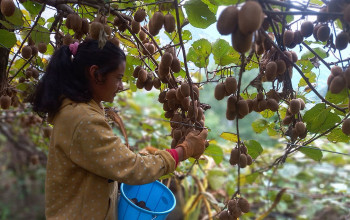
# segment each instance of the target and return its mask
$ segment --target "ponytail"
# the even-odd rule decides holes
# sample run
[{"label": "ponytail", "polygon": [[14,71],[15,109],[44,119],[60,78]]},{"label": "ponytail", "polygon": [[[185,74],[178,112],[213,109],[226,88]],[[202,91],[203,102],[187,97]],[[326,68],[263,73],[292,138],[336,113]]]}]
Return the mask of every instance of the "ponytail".
[{"label": "ponytail", "polygon": [[66,97],[76,102],[89,102],[92,98],[92,94],[90,88],[88,75],[86,71],[90,66],[95,65],[99,67],[97,74],[104,76],[118,68],[121,63],[127,59],[123,51],[112,43],[108,41],[102,49],[99,48],[97,40],[87,40],[79,45],[77,52],[74,58],[72,58],[72,54],[68,46],[64,45],[54,52],[50,60],[45,73],[40,80],[35,90],[30,99],[30,101],[33,107],[33,111],[37,112],[40,116],[44,117],[46,113],[53,115],[57,112],[62,102],[63,97]]}]

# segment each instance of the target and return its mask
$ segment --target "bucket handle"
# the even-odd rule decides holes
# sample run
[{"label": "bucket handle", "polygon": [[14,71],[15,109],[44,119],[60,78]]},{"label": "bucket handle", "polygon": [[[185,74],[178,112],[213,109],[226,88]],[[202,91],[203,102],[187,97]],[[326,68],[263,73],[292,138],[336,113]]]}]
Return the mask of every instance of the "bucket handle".
[{"label": "bucket handle", "polygon": [[155,215],[151,220],[153,220],[157,218],[159,216]]}]

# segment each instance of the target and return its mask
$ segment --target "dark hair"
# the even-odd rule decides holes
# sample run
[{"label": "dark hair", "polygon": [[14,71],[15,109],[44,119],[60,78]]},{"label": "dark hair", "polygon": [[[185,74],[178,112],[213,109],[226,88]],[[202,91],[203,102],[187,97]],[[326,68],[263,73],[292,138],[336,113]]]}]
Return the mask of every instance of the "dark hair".
[{"label": "dark hair", "polygon": [[46,113],[55,114],[58,110],[62,102],[62,97],[66,97],[76,102],[89,102],[92,98],[92,94],[90,90],[89,81],[86,71],[90,66],[95,65],[99,67],[95,74],[99,74],[104,78],[108,73],[117,69],[122,62],[126,60],[126,57],[123,51],[112,43],[108,41],[102,49],[99,48],[97,40],[87,40],[79,45],[79,46],[76,54],[72,61],[72,54],[68,46],[65,45],[54,52],[47,67],[46,72],[40,80],[34,92],[31,97],[30,101],[33,107],[33,111],[37,112],[40,116],[44,116]]}]

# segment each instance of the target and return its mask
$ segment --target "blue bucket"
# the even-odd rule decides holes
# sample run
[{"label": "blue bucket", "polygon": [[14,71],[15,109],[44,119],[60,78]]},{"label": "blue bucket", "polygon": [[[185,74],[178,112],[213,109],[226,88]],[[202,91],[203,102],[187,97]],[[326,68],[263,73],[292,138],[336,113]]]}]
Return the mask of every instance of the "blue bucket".
[{"label": "blue bucket", "polygon": [[[118,206],[118,220],[134,220],[138,219],[147,220],[155,219],[157,220],[161,220],[165,219],[170,212],[175,208],[176,202],[175,198],[172,192],[164,185],[158,181],[153,182],[148,184],[140,185],[129,185],[122,183],[121,186],[121,194]],[[133,199],[131,198],[135,198],[139,201],[144,201],[146,205],[151,211],[144,209],[139,207],[128,199]]]}]

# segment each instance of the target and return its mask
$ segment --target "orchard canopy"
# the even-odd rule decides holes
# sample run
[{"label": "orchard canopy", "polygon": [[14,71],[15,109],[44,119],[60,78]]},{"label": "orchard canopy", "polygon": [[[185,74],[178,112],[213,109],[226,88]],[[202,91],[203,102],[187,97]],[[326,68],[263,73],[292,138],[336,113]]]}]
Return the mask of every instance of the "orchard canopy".
[{"label": "orchard canopy", "polygon": [[[116,133],[136,152],[151,153],[158,149],[173,148],[182,141],[190,131],[208,129],[209,133],[206,151],[199,159],[190,159],[182,163],[173,174],[162,177],[162,182],[172,189],[177,199],[176,209],[169,215],[170,219],[349,219],[350,201],[350,146],[349,92],[350,84],[350,0],[315,0],[293,1],[265,0],[254,1],[220,0],[145,0],[141,1],[127,0],[1,0],[0,25],[0,138],[1,192],[7,192],[0,196],[0,215],[2,219],[27,219],[30,214],[35,220],[43,216],[43,183],[51,126],[45,117],[40,117],[32,112],[29,97],[44,73],[51,55],[62,46],[90,39],[98,40],[101,47],[109,40],[125,52],[127,63],[123,80],[125,91],[119,94],[113,103],[105,103],[106,108],[118,112],[124,123],[117,117],[110,121]],[[29,185],[36,180],[41,191],[31,191]],[[32,196],[37,196],[36,202],[26,201]],[[38,211],[26,211],[25,206]]]}]

